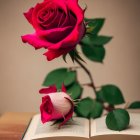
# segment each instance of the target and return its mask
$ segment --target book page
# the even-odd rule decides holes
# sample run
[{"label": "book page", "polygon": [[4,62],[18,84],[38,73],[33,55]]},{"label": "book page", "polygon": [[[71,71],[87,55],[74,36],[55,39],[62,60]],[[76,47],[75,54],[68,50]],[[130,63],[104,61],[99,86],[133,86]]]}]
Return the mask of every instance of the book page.
[{"label": "book page", "polygon": [[140,135],[140,113],[129,113],[130,115],[130,125],[126,130],[120,131],[115,131],[111,130],[106,127],[105,120],[106,116],[104,116],[100,118],[93,120],[91,120],[91,137],[101,135],[121,134],[124,135],[124,134],[127,135]]},{"label": "book page", "polygon": [[68,121],[65,125],[60,128],[62,129],[58,129],[58,124],[53,125],[52,126],[53,122],[47,122],[46,124],[42,124],[41,120],[40,119],[40,115],[36,115],[33,119],[28,129],[24,139],[22,140],[30,140],[43,138],[50,137],[80,137],[89,138],[89,120],[84,118],[74,117],[73,116],[73,120]]}]

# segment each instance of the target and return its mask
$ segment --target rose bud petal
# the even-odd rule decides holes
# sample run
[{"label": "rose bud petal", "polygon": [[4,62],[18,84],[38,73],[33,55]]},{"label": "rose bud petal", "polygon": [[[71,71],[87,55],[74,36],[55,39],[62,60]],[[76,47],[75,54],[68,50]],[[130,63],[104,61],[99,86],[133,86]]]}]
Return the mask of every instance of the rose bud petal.
[{"label": "rose bud petal", "polygon": [[40,107],[41,115],[41,119],[43,123],[45,123],[52,120],[64,119],[64,121],[59,125],[61,126],[65,124],[72,116],[74,109],[73,111],[74,106],[72,101],[69,95],[63,92],[57,92],[53,94],[51,93],[52,94],[47,94],[47,96],[44,96],[42,99],[42,103]]},{"label": "rose bud petal", "polygon": [[40,94],[47,94],[57,92],[57,89],[55,85],[53,85],[47,88],[44,88],[39,91]]},{"label": "rose bud petal", "polygon": [[36,49],[44,48],[49,50],[43,54],[46,56],[48,61],[50,61],[64,54],[68,53],[72,50],[75,49],[76,46],[81,40],[85,34],[86,28],[84,22],[84,12],[78,4],[78,0],[45,0],[41,3],[38,3],[35,7],[31,8],[26,12],[24,14],[27,20],[33,27],[35,31],[34,33],[25,35],[22,36],[22,41],[31,45]]},{"label": "rose bud petal", "polygon": [[48,93],[48,89],[49,90],[54,88],[54,86],[51,86],[45,89],[41,89],[40,92],[41,90],[43,94],[47,94],[46,96],[42,97],[42,104],[40,106],[41,117],[42,123],[45,123],[49,121],[63,119],[63,122],[60,123],[59,128],[63,125],[72,117],[74,110],[74,105],[72,100],[70,96],[65,92],[66,90],[66,89],[63,84],[62,87],[62,92],[54,92]]}]

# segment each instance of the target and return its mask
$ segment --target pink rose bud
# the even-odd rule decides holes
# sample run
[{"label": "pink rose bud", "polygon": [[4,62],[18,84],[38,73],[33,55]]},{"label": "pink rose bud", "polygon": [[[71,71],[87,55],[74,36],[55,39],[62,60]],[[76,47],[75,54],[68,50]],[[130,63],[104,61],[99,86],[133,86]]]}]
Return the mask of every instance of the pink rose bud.
[{"label": "pink rose bud", "polygon": [[70,96],[64,91],[66,91],[64,86],[62,86],[62,92],[57,92],[57,90],[55,86],[50,86],[52,87],[41,89],[40,92],[42,94],[47,94],[46,96],[42,97],[42,103],[40,107],[41,115],[41,119],[43,123],[45,123],[52,120],[64,119],[64,120],[59,126],[59,128],[63,125],[72,117],[74,109],[74,105],[72,100]]}]

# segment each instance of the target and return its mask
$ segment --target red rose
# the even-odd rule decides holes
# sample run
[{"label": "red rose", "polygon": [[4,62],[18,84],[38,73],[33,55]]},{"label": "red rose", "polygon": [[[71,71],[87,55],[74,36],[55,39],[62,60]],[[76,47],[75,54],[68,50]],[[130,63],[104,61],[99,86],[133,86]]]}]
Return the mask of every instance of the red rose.
[{"label": "red rose", "polygon": [[25,16],[30,23],[34,28],[35,29],[35,33],[22,36],[22,39],[24,43],[28,43],[35,47],[35,49],[44,48],[49,50],[43,55],[47,56],[47,60],[51,60],[60,56],[61,55],[65,54],[74,49],[76,45],[77,45],[84,35],[85,34],[84,15],[84,10],[82,10],[78,4],[78,0],[45,0],[41,3],[38,3],[35,7],[30,9],[27,13],[24,13]]},{"label": "red rose", "polygon": [[72,117],[74,110],[74,106],[73,102],[71,98],[66,92],[66,90],[64,86],[62,86],[62,92],[57,92],[57,90],[55,86],[50,86],[52,87],[41,89],[40,92],[42,94],[46,94],[46,96],[42,97],[42,103],[40,107],[41,117],[42,122],[45,123],[52,120],[57,120],[62,119],[64,120],[60,123],[59,128],[63,125]]}]

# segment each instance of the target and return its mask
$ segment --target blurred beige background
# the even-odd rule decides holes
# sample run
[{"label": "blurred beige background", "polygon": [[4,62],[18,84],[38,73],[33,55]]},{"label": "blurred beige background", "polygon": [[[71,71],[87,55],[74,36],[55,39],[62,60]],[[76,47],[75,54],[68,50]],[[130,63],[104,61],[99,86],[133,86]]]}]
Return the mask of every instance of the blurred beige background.
[{"label": "blurred beige background", "polygon": [[[33,29],[23,16],[22,13],[32,6],[37,2],[39,2],[42,0],[0,0],[0,113],[8,111],[39,111],[39,106],[41,101],[41,97],[38,93],[38,91],[41,87],[42,82],[47,73],[53,69],[59,67],[65,67],[74,66],[69,59],[68,64],[64,63],[61,58],[58,59],[51,62],[47,62],[43,54],[45,50],[36,51],[28,45],[22,43],[20,36],[27,33],[32,33]],[[94,63],[87,61],[87,67],[90,69],[95,80],[96,86],[101,86],[99,85],[110,83],[118,85],[120,87],[124,94],[126,101],[140,100],[140,73],[140,61],[139,63],[140,55],[140,0],[78,0],[83,5],[87,4],[88,8],[86,12],[87,17],[106,17],[106,22],[103,29],[102,28],[101,34],[110,35],[114,37],[110,43],[106,45],[106,51],[107,49],[106,57],[103,64]],[[79,78],[82,84],[88,82],[88,77],[84,74],[82,70],[79,70]],[[92,96],[93,94],[91,89],[85,88],[84,92],[84,96]]]}]

